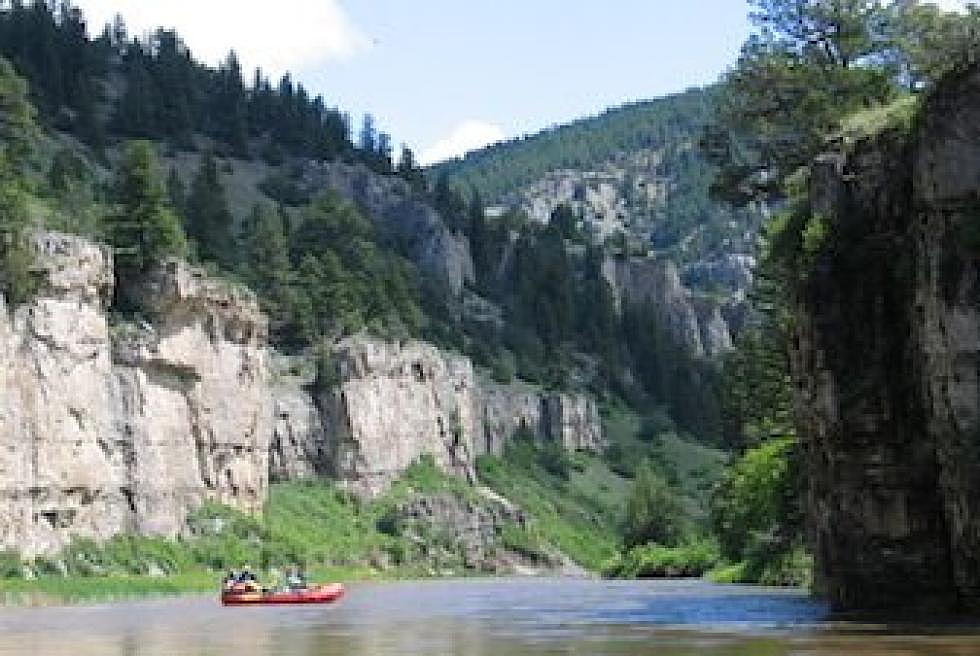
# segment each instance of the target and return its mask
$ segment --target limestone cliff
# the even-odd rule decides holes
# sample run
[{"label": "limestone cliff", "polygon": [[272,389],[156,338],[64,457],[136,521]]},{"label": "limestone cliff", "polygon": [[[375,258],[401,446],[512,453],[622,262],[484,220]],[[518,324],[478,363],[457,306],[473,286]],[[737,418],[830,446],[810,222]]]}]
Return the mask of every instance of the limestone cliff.
[{"label": "limestone cliff", "polygon": [[360,337],[339,344],[332,359],[334,384],[317,398],[321,424],[306,422],[310,406],[297,403],[302,394],[296,387],[281,390],[279,406],[296,403],[298,421],[287,421],[274,438],[273,462],[292,462],[278,472],[283,479],[326,473],[361,494],[376,495],[421,455],[431,455],[441,469],[474,481],[476,455],[501,452],[509,439],[522,430],[541,443],[552,441],[572,450],[601,450],[604,440],[596,403],[589,395],[549,392],[524,384],[502,385],[481,380],[468,358],[443,352],[430,345],[414,342],[401,344]]},{"label": "limestone cliff", "polygon": [[798,286],[793,358],[799,420],[808,480],[807,508],[820,586],[838,609],[873,609],[915,605],[934,611],[980,609],[980,265],[976,199],[980,194],[980,71],[975,70],[942,83],[927,101],[914,132],[893,129],[822,158],[813,168],[810,202],[813,216],[828,222],[828,237]]},{"label": "limestone cliff", "polygon": [[482,382],[467,358],[442,352],[431,345],[356,338],[339,344],[332,358],[334,385],[316,394],[311,380],[274,372],[267,342],[267,323],[252,293],[173,259],[123,284],[119,292],[142,308],[138,320],[109,319],[115,277],[110,250],[77,237],[50,233],[35,236],[37,294],[30,303],[11,309],[0,296],[0,548],[13,547],[28,555],[56,552],[74,536],[101,539],[124,532],[176,537],[184,530],[188,511],[211,499],[252,513],[262,508],[270,481],[326,476],[364,494],[376,494],[425,453],[444,470],[475,482],[475,456],[497,451],[524,425],[538,441],[553,440],[570,449],[601,449],[602,433],[595,402],[582,395],[547,393],[526,385],[502,386]]},{"label": "limestone cliff", "polygon": [[245,509],[256,509],[264,499],[267,476],[268,414],[266,410],[265,322],[253,298],[207,279],[187,266],[172,261],[150,274],[144,289],[155,320],[141,326],[110,330],[106,308],[113,289],[112,259],[109,250],[72,236],[44,233],[33,239],[39,288],[36,300],[17,308],[0,307],[0,543],[30,554],[54,551],[73,535],[101,538],[124,531],[174,536],[181,530],[188,509],[207,499],[217,499]]},{"label": "limestone cliff", "polygon": [[655,257],[635,257],[629,258],[609,257],[603,264],[603,274],[615,295],[617,304],[634,303],[651,303],[659,314],[663,324],[677,343],[696,356],[716,357],[732,349],[732,332],[722,314],[722,304],[716,300],[697,295],[683,285],[677,266],[670,259]]}]

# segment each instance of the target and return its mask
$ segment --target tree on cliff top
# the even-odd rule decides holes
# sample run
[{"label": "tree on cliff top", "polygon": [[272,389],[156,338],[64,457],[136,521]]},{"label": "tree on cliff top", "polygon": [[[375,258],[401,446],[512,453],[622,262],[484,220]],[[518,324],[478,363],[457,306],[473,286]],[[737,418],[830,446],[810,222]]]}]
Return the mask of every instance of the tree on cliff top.
[{"label": "tree on cliff top", "polygon": [[17,304],[27,299],[33,293],[33,281],[29,271],[30,257],[23,244],[23,231],[29,220],[22,169],[30,153],[30,148],[37,131],[34,108],[28,100],[26,82],[17,76],[12,66],[7,60],[0,58],[0,287],[10,304]]},{"label": "tree on cliff top", "polygon": [[891,72],[876,63],[890,46],[881,30],[887,16],[880,3],[867,0],[748,0],[754,9],[749,16],[757,29],[743,47],[737,66],[726,75],[714,122],[706,129],[703,144],[707,156],[721,168],[713,190],[726,200],[741,201],[778,194],[785,177],[810,160],[842,116],[873,104],[885,102],[895,93]]},{"label": "tree on cliff top", "polygon": [[112,191],[116,207],[106,218],[106,231],[109,242],[116,248],[116,258],[119,271],[123,273],[143,270],[159,259],[172,255],[181,256],[186,253],[186,240],[177,217],[169,206],[165,186],[160,175],[152,144],[145,141],[135,141],[127,144],[122,162],[118,167]]},{"label": "tree on cliff top", "polygon": [[202,157],[198,171],[192,183],[190,193],[186,202],[186,231],[195,240],[200,258],[213,261],[227,268],[231,268],[237,251],[233,230],[234,219],[228,208],[225,191],[220,178],[217,162],[213,153],[208,152]]},{"label": "tree on cliff top", "polygon": [[887,103],[908,90],[917,91],[952,68],[960,59],[974,57],[980,31],[980,12],[973,10],[962,16],[914,2],[883,3],[877,0],[750,0],[750,17],[757,30],[744,45],[737,64],[724,78],[714,120],[704,131],[702,146],[709,159],[721,167],[712,189],[719,196],[734,203],[780,195],[785,179],[807,163],[824,147],[826,136],[839,128],[842,119],[855,112]]},{"label": "tree on cliff top", "polygon": [[6,59],[0,58],[0,176],[6,178],[14,174],[25,161],[30,152],[30,145],[37,130],[35,122],[35,111],[28,99],[26,82],[17,75],[12,66]]}]

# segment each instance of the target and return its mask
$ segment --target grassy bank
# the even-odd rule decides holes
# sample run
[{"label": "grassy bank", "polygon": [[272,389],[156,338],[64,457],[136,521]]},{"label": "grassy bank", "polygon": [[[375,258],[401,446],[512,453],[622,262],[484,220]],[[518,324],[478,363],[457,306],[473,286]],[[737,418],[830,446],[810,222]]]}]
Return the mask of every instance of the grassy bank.
[{"label": "grassy bank", "polygon": [[[453,547],[420,541],[418,535],[403,533],[392,519],[401,507],[424,495],[441,494],[455,495],[473,504],[482,503],[475,490],[461,480],[440,473],[429,459],[413,465],[385,496],[369,501],[361,500],[327,482],[312,481],[272,485],[263,514],[251,516],[217,504],[207,504],[190,515],[187,534],[175,540],[127,535],[117,536],[102,543],[79,538],[55,556],[24,561],[11,552],[0,553],[0,598],[9,603],[41,603],[54,600],[114,599],[213,591],[226,571],[246,565],[262,574],[264,582],[275,583],[283,567],[302,564],[313,581],[415,578],[446,574],[471,575],[451,553]],[[521,528],[507,527],[514,543],[531,541]]]},{"label": "grassy bank", "polygon": [[478,470],[481,480],[495,491],[519,505],[532,519],[529,549],[539,549],[548,544],[554,545],[581,566],[596,572],[603,563],[618,552],[621,542],[621,515],[628,488],[628,482],[611,471],[600,458],[583,454],[569,454],[557,449],[535,449],[527,440],[517,440],[503,457],[485,456],[478,459]]}]

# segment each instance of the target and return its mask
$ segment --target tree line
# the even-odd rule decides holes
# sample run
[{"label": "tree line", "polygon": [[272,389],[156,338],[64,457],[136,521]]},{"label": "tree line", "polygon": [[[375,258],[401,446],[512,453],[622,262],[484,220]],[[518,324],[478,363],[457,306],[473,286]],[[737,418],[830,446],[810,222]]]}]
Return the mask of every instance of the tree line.
[{"label": "tree line", "polygon": [[245,74],[234,51],[216,68],[199,63],[175,30],[158,29],[144,39],[130,35],[121,16],[91,38],[83,13],[68,0],[13,1],[0,4],[0,52],[30,84],[32,99],[44,125],[76,134],[98,153],[115,139],[147,139],[166,142],[180,148],[196,149],[203,139],[219,155],[263,159],[276,165],[289,157],[321,159],[343,158],[364,164],[382,173],[398,172],[413,180],[420,172],[411,150],[403,148],[397,163],[390,135],[377,129],[373,117],[366,115],[355,140],[350,116],[293,80],[289,73],[274,82],[259,69]]}]

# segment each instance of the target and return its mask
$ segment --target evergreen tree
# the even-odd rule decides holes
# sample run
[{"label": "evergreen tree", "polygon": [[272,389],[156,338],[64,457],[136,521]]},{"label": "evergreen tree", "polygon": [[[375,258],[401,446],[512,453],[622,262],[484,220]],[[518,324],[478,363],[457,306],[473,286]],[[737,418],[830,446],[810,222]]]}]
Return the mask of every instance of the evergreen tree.
[{"label": "evergreen tree", "polygon": [[35,282],[30,273],[31,255],[24,242],[29,219],[23,174],[37,131],[34,108],[27,99],[27,86],[24,80],[17,76],[10,62],[0,57],[0,288],[9,304],[14,305],[24,302],[33,295]]},{"label": "evergreen tree", "polygon": [[466,202],[457,189],[452,185],[448,174],[442,174],[437,179],[433,191],[433,204],[442,217],[447,226],[456,231],[464,230],[466,226],[465,214],[466,208]]},{"label": "evergreen tree", "polygon": [[248,153],[247,140],[247,127],[248,113],[241,69],[236,53],[231,51],[217,72],[217,82],[213,97],[214,106],[212,115],[215,119],[214,131],[220,140],[228,144],[235,156],[246,157]]},{"label": "evergreen tree", "polygon": [[362,124],[360,132],[358,145],[362,153],[372,156],[377,152],[377,133],[375,125],[374,118],[371,114],[365,114],[362,120]]},{"label": "evergreen tree", "polygon": [[26,82],[18,76],[10,62],[0,57],[0,181],[8,181],[17,174],[25,164],[30,154],[33,141],[38,134],[35,121],[36,113],[28,99]]},{"label": "evergreen tree", "polygon": [[478,282],[485,283],[486,279],[493,269],[492,262],[492,252],[491,235],[487,223],[486,210],[481,197],[478,191],[473,190],[469,207],[467,232],[469,239],[471,254]]},{"label": "evergreen tree", "polygon": [[575,239],[579,237],[579,227],[578,229],[579,218],[575,213],[571,206],[566,203],[560,203],[551,214],[549,224],[560,234],[563,239],[570,240]]},{"label": "evergreen tree", "polygon": [[142,271],[158,260],[171,255],[182,256],[186,251],[186,241],[178,220],[169,206],[166,190],[160,177],[152,144],[144,140],[127,143],[123,159],[116,172],[112,193],[115,206],[106,219],[107,240],[116,248],[117,274],[124,278],[127,274]]},{"label": "evergreen tree", "polygon": [[124,135],[134,137],[155,137],[158,133],[157,119],[158,96],[154,81],[148,69],[147,58],[140,44],[135,40],[128,48],[124,63],[125,91],[116,109],[114,121],[116,129]]},{"label": "evergreen tree", "polygon": [[295,310],[296,303],[292,290],[292,276],[289,258],[289,246],[282,215],[265,205],[255,205],[243,232],[243,255],[240,265],[241,275],[258,294],[270,319],[272,333],[277,339],[289,341],[295,337],[288,334],[291,315]]},{"label": "evergreen tree", "polygon": [[181,220],[186,222],[187,204],[187,199],[186,188],[175,165],[170,167],[166,185],[169,200],[171,206]]},{"label": "evergreen tree", "polygon": [[227,206],[225,190],[220,178],[217,162],[212,152],[206,152],[202,157],[198,171],[192,183],[186,206],[187,233],[195,240],[200,257],[230,268],[234,262],[236,247],[233,231],[234,220]]},{"label": "evergreen tree", "polygon": [[407,145],[403,145],[396,171],[397,174],[409,183],[413,190],[420,193],[425,191],[426,185],[425,176],[423,171],[416,161],[413,151]]}]

